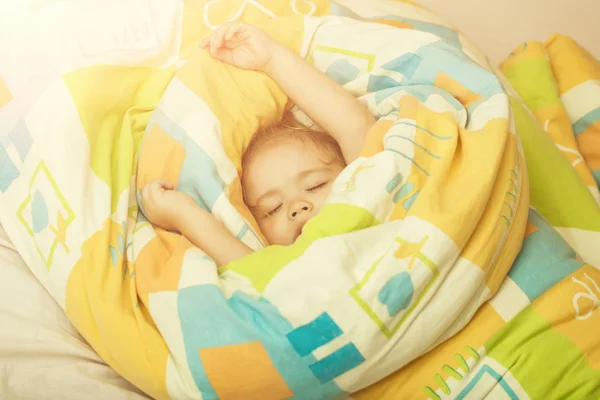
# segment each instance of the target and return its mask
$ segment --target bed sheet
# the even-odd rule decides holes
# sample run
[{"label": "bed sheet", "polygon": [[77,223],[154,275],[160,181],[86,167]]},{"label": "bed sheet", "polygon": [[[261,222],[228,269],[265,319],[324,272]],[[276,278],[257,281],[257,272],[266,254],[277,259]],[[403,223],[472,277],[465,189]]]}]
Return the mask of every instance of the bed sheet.
[{"label": "bed sheet", "polygon": [[4,229],[0,226],[0,315],[0,400],[39,399],[96,399],[139,400],[147,398],[104,363],[73,327],[63,312],[27,267],[10,242]]}]

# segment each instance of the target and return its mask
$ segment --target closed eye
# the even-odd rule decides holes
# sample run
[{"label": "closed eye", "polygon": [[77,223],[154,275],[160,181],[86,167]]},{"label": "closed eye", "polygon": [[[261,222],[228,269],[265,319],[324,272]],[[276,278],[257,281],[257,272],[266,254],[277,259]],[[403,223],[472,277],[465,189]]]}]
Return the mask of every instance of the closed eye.
[{"label": "closed eye", "polygon": [[324,187],[329,182],[324,182],[320,184],[319,184],[308,189],[306,190],[309,191],[314,191]]},{"label": "closed eye", "polygon": [[282,207],[281,203],[280,205],[274,208],[266,214],[268,215],[266,216],[272,216],[276,214]]}]

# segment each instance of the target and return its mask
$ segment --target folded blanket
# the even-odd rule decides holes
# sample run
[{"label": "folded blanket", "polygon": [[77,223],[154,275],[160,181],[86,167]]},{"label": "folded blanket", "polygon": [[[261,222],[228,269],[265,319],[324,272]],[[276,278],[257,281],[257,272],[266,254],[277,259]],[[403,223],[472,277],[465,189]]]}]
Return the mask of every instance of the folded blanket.
[{"label": "folded blanket", "polygon": [[[570,38],[554,34],[545,45],[538,42],[526,42],[517,48],[501,66],[503,72],[561,153],[566,157],[599,205],[600,203],[600,127],[600,63]],[[590,203],[582,204],[579,196],[573,196],[571,190],[558,190],[558,186],[565,188],[567,176],[560,173],[555,164],[541,158],[530,170],[530,176],[543,169],[546,173],[550,173],[554,190],[545,189],[532,194],[532,205],[546,217],[586,260],[600,266],[600,254],[594,244],[600,242],[595,215],[595,207]]]},{"label": "folded blanket", "polygon": [[596,333],[600,327],[600,278],[599,267],[600,219],[593,197],[597,198],[598,188],[590,177],[595,174],[600,147],[593,144],[600,136],[591,112],[580,112],[599,106],[600,98],[594,91],[600,76],[599,62],[569,38],[555,34],[546,44],[527,42],[517,48],[500,67],[532,113],[526,110],[514,92],[509,91],[519,135],[522,141],[528,166],[532,205],[522,250],[497,294],[478,311],[468,326],[448,341],[395,374],[352,396],[356,399],[396,399],[399,393],[410,394],[411,398],[436,399],[479,398],[544,399],[590,399],[600,397],[600,339]]},{"label": "folded blanket", "polygon": [[[510,87],[462,37],[417,6],[383,1],[367,5],[359,1],[246,1],[238,3],[200,0],[181,4],[148,3],[142,8],[135,2],[93,6],[89,3],[51,3],[24,11],[2,29],[13,34],[0,36],[0,58],[13,61],[0,66],[0,123],[10,134],[0,141],[0,220],[25,260],[97,352],[118,372],[155,398],[326,398],[342,396],[374,383],[427,353],[409,366],[363,393],[387,393],[401,385],[403,391],[440,399],[462,385],[478,394],[506,384],[480,377],[510,375],[512,392],[532,396],[529,368],[512,368],[509,362],[524,340],[512,332],[506,345],[491,346],[486,340],[529,312],[542,314],[539,324],[516,324],[539,331],[545,315],[559,322],[564,313],[552,300],[543,309],[519,312],[558,282],[566,296],[584,285],[590,292],[575,308],[588,330],[599,326],[593,298],[599,272],[582,261],[549,225],[576,228],[580,238],[600,230],[600,212],[589,190],[512,93]],[[348,167],[337,180],[327,205],[306,227],[294,246],[262,248],[265,242],[240,197],[240,156],[255,130],[280,117],[287,98],[266,76],[221,65],[195,45],[210,29],[234,17],[258,24],[355,94],[380,119],[368,137],[362,156]],[[137,189],[154,178],[172,179],[257,253],[228,265],[220,277],[211,259],[180,235],[153,229],[137,207]],[[598,381],[585,349],[596,342],[584,338],[583,345],[576,340],[560,362],[574,362],[573,379],[562,389],[590,395],[597,386],[572,384]],[[458,368],[442,369],[449,377],[419,370],[420,360],[438,360],[475,328]],[[557,194],[535,211],[528,209],[527,158],[534,201],[543,192]],[[577,207],[565,206],[563,191],[577,199]],[[552,274],[536,275],[542,265],[558,266]],[[368,23],[340,17],[309,17],[329,13],[346,17],[363,17]],[[552,160],[553,170],[535,167],[540,160]],[[546,348],[537,346],[533,351],[540,360]],[[308,15],[270,21],[272,16]],[[558,345],[554,336],[543,344]],[[514,267],[525,234],[524,248]],[[560,185],[549,178],[561,175]]]},{"label": "folded blanket", "polygon": [[522,97],[524,101],[561,151],[569,160],[599,203],[600,201],[598,186],[600,182],[600,62],[570,38],[554,34],[545,45],[538,42],[525,42],[502,64],[501,69]]}]

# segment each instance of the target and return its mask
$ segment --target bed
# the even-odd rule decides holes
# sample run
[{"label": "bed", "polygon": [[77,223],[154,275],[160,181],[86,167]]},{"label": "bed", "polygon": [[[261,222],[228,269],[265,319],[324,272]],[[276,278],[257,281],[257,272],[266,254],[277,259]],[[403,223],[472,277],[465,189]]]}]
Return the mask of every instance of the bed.
[{"label": "bed", "polygon": [[[513,85],[533,114],[514,105],[538,134],[545,129],[560,151],[550,146],[547,153],[564,157],[563,161],[541,157],[538,166],[549,160],[573,167],[560,169],[561,182],[581,195],[574,200],[589,214],[580,215],[556,206],[570,200],[545,201],[542,191],[536,191],[535,183],[547,185],[546,175],[532,164],[529,172],[537,177],[532,188],[532,199],[537,209],[529,212],[524,237],[531,250],[552,243],[563,250],[563,237],[568,243],[555,264],[566,271],[543,284],[548,287],[526,290],[528,269],[510,275],[509,284],[495,288],[496,296],[477,312],[470,310],[471,323],[452,339],[437,347],[436,353],[426,352],[406,367],[377,383],[361,389],[353,398],[392,398],[399,393],[414,393],[416,398],[461,398],[468,395],[481,398],[487,395],[513,394],[513,398],[547,398],[548,388],[528,387],[521,377],[533,375],[531,370],[514,368],[516,378],[498,363],[509,347],[502,339],[519,330],[519,322],[535,316],[535,312],[552,314],[547,308],[555,307],[548,299],[573,290],[567,283],[575,283],[575,297],[563,300],[575,304],[575,311],[562,310],[561,318],[586,321],[591,329],[598,326],[598,312],[594,310],[600,295],[594,283],[600,259],[592,244],[598,239],[600,231],[595,224],[600,168],[594,146],[597,136],[593,95],[589,96],[591,105],[573,101],[571,72],[573,67],[566,59],[576,53],[591,61],[591,56],[569,39],[557,36],[545,45],[532,42],[518,47],[501,67],[504,76]],[[42,269],[34,269],[36,276],[18,254],[4,230],[0,228],[0,261],[5,275],[0,285],[0,350],[1,356],[0,395],[4,398],[98,398],[133,399],[150,397],[123,378],[103,361],[73,326],[63,311],[65,299],[56,295],[56,278],[45,277]],[[190,43],[198,34],[193,27],[186,29],[188,37],[172,29],[189,15],[200,16],[200,8],[214,2],[197,1],[185,5],[195,12],[182,13],[180,6],[147,2],[146,13],[134,13],[139,2],[131,2],[125,15],[137,15],[136,26],[119,21],[131,31],[114,31],[113,38],[90,38],[82,41],[90,46],[83,51],[81,60],[55,59],[57,63],[73,62],[94,64],[98,59],[111,60],[152,68],[173,64],[179,43]],[[331,4],[331,13],[338,16],[371,18],[397,10],[401,18],[388,18],[388,22],[401,28],[410,23],[416,29],[435,30],[436,34],[454,36],[455,32],[433,16],[427,15],[436,24],[415,22],[421,11],[419,7],[382,1],[368,7],[349,0]],[[137,377],[131,366],[123,367],[94,335],[88,333],[95,348],[126,372],[127,377],[158,397],[191,398],[200,391],[186,388],[186,383],[179,382],[161,391],[148,384],[148,377]],[[65,4],[46,4],[16,11],[31,16],[30,25],[56,11],[57,20],[82,11]],[[93,10],[83,9],[87,24],[99,23],[103,18],[111,19],[122,6],[114,2]],[[598,356],[592,339],[583,337],[579,343],[571,331],[564,331],[593,364]],[[594,370],[582,366],[587,383],[579,393],[598,393],[600,383]],[[473,327],[490,322],[494,329],[510,333],[492,338],[478,336]],[[122,61],[123,54],[106,47],[111,41],[131,50],[132,58]],[[56,31],[47,43],[55,43],[82,26]],[[486,64],[487,60],[459,39],[477,63]],[[306,3],[292,2],[298,13],[315,12]],[[4,81],[0,81],[0,105],[9,104],[10,91],[2,92]],[[257,11],[264,12],[254,1],[243,2],[252,17]],[[529,353],[540,354],[545,349],[523,346],[531,360],[540,361]],[[143,36],[148,23],[154,23],[156,37]],[[530,83],[537,78],[538,87],[551,88],[540,95]],[[557,389],[575,396],[572,387],[557,385]],[[494,356],[487,364],[475,362],[486,357],[485,350]],[[8,154],[13,158],[21,154],[18,144]],[[596,85],[582,88],[586,93],[597,93]],[[39,76],[54,72],[44,67],[39,67]],[[562,133],[571,129],[576,131],[574,138]],[[205,12],[205,26],[214,25]],[[566,361],[581,362],[578,355]],[[547,54],[553,56],[554,65],[549,63]],[[439,365],[439,371],[430,369],[432,364]],[[528,305],[537,301],[537,311]],[[455,360],[454,364],[446,363],[449,358]],[[33,88],[20,82],[26,90]],[[542,257],[537,249],[531,253]]]}]

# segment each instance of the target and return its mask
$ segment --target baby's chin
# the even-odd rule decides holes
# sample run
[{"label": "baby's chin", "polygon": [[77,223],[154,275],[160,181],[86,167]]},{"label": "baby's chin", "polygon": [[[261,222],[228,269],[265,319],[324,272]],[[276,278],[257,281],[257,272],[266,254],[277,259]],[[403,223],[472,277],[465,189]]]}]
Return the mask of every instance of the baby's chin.
[{"label": "baby's chin", "polygon": [[297,239],[301,233],[301,229],[297,232],[290,232],[290,234],[285,236],[278,235],[276,236],[265,235],[268,245],[290,246],[290,245],[294,244]]},{"label": "baby's chin", "polygon": [[268,245],[288,246],[293,245],[296,239],[296,238],[291,239],[287,238],[284,239],[280,238],[272,238],[266,237]]},{"label": "baby's chin", "polygon": [[287,232],[284,234],[281,233],[276,235],[270,235],[259,223],[259,227],[264,236],[267,241],[267,245],[273,245],[288,246],[294,244],[295,242],[302,233],[303,228],[305,224],[302,224],[297,227],[296,230]]}]

